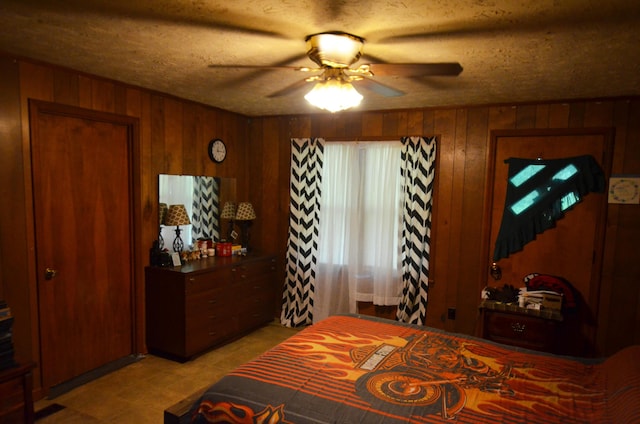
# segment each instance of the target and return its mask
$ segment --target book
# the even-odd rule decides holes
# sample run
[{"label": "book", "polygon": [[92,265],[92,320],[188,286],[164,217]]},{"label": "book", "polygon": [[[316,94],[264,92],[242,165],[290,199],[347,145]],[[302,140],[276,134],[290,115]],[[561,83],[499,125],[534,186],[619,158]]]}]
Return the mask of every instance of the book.
[{"label": "book", "polygon": [[535,291],[528,291],[525,289],[521,289],[518,299],[519,305],[522,307],[534,309],[546,309],[561,310],[562,306],[562,294],[556,292],[543,290]]},{"label": "book", "polygon": [[11,311],[12,310],[8,307],[3,307],[5,308],[0,308],[0,319],[12,316]]},{"label": "book", "polygon": [[1,320],[0,321],[0,335],[11,331],[14,319],[13,317],[7,317]]}]

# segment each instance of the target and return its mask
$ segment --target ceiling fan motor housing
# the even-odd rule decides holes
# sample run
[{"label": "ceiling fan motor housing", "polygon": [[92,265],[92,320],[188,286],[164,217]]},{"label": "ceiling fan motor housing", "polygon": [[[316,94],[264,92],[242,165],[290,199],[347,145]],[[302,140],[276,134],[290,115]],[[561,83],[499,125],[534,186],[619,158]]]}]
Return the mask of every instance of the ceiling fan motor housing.
[{"label": "ceiling fan motor housing", "polygon": [[321,67],[340,68],[347,68],[359,60],[362,54],[362,49],[364,42],[363,38],[343,32],[329,32],[313,34],[306,37],[307,49],[307,54],[309,58]]}]

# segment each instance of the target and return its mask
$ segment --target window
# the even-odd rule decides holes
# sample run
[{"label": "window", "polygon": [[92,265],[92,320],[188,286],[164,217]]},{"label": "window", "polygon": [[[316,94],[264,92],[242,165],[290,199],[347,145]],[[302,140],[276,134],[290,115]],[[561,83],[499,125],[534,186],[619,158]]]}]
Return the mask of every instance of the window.
[{"label": "window", "polygon": [[[539,202],[552,191],[554,187],[572,178],[578,171],[577,167],[572,164],[568,164],[553,175],[550,179],[546,180],[536,181],[539,185],[533,190],[529,192],[524,196],[516,201],[510,208],[515,215],[518,215],[525,211]],[[529,165],[511,178],[510,183],[518,187],[530,180],[539,172],[545,169],[547,165]],[[571,192],[562,197],[561,202],[561,211],[567,210],[580,200],[579,196],[575,193]]]},{"label": "window", "polygon": [[381,305],[397,305],[401,295],[401,285],[399,243],[401,232],[402,193],[400,169],[401,143],[394,142],[348,143],[327,143],[324,152],[318,245],[318,271],[314,304],[314,321],[335,313],[356,312],[356,301],[366,301]]}]

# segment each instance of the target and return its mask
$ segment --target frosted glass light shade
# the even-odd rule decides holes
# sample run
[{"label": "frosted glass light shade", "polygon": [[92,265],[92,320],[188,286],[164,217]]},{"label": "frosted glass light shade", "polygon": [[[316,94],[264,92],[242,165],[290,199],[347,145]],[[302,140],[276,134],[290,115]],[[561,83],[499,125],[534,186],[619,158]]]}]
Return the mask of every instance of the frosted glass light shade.
[{"label": "frosted glass light shade", "polygon": [[346,82],[339,79],[330,79],[323,81],[319,81],[310,92],[305,95],[305,99],[311,104],[319,108],[327,110],[333,113],[351,108],[359,105],[363,97],[353,86],[350,82]]}]

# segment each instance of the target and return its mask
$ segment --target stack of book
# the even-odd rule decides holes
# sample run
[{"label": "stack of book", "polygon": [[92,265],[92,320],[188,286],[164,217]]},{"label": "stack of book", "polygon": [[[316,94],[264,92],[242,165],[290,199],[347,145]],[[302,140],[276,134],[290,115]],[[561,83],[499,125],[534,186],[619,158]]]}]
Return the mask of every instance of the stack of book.
[{"label": "stack of book", "polygon": [[232,244],[232,254],[233,256],[242,255],[246,254],[246,248],[244,248],[240,245],[238,245],[234,244],[233,246]]},{"label": "stack of book", "polygon": [[0,370],[2,370],[15,366],[13,341],[12,334],[13,317],[11,311],[6,302],[0,300]]},{"label": "stack of book", "polygon": [[521,289],[518,299],[520,307],[531,309],[544,310],[544,309],[561,310],[562,302],[562,294],[557,293],[557,292],[541,290],[535,291],[528,291],[525,289]]}]

